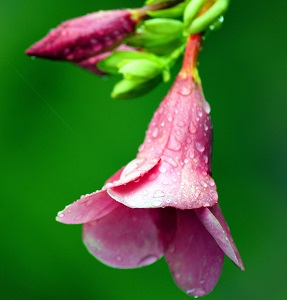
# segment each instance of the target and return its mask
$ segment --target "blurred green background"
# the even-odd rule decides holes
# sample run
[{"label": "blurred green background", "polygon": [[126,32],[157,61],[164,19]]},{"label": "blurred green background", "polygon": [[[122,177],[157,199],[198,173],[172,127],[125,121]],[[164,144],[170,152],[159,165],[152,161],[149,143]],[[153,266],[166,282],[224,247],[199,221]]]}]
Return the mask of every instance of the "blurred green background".
[{"label": "blurred green background", "polygon": [[[190,298],[177,288],[163,259],[150,267],[134,270],[119,270],[106,267],[91,256],[82,244],[80,225],[69,226],[55,222],[56,213],[81,195],[99,189],[106,179],[135,156],[152,114],[172,83],[163,84],[148,95],[132,101],[114,101],[109,95],[115,79],[99,78],[68,63],[58,63],[25,57],[24,50],[64,20],[98,10],[141,6],[141,0],[102,1],[88,0],[83,1],[65,0],[35,1],[1,0],[0,5],[1,58],[0,63],[0,87],[1,123],[0,128],[1,192],[1,299],[93,299],[108,300],[149,299],[182,300]],[[213,292],[205,298],[215,300],[260,299],[287,300],[287,228],[286,221],[287,199],[287,153],[286,48],[286,1],[232,1],[222,29],[209,36],[200,55],[200,72],[206,97],[211,104],[215,138],[213,157],[213,174],[218,186],[220,203],[246,267],[246,272],[241,272],[226,258],[221,279]]]}]

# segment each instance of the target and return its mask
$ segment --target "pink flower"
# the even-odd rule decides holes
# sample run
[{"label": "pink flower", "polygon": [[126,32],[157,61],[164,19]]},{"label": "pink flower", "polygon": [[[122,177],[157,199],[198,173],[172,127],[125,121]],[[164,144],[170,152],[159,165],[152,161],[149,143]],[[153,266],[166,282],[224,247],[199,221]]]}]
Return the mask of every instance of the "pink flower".
[{"label": "pink flower", "polygon": [[74,61],[81,61],[114,48],[120,44],[134,29],[143,16],[140,10],[112,10],[110,11],[102,11],[90,14],[77,18],[66,21],[56,28],[50,31],[47,36],[30,47],[25,53],[29,55],[52,59]]},{"label": "pink flower", "polygon": [[91,254],[107,265],[119,268],[132,268],[149,265],[164,255],[177,285],[189,295],[202,296],[210,292],[216,284],[221,274],[224,253],[243,270],[243,265],[217,201],[218,198],[214,181],[211,176],[211,158],[212,130],[209,114],[209,106],[204,98],[200,84],[195,81],[193,73],[198,49],[199,36],[195,35],[189,41],[183,67],[173,86],[154,115],[136,159],[111,177],[101,190],[85,196],[68,206],[58,214],[57,221],[69,224],[83,223],[83,236],[84,242]]}]

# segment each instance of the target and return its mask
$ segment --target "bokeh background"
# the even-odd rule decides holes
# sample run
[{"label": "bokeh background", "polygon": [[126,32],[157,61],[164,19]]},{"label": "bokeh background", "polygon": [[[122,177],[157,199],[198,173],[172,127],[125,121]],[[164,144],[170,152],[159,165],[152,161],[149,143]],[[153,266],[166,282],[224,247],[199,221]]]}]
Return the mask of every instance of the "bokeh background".
[{"label": "bokeh background", "polygon": [[[67,226],[54,221],[56,213],[81,195],[99,189],[106,179],[135,156],[153,113],[171,84],[163,84],[148,95],[132,101],[117,101],[110,98],[109,94],[116,79],[99,78],[68,63],[58,63],[25,57],[24,50],[58,24],[64,20],[98,10],[141,6],[141,0],[99,1],[54,0],[40,1],[0,0],[0,30],[1,36],[0,59],[0,118],[1,222],[1,299],[90,299],[109,300],[148,299],[182,300],[190,298],[177,288],[163,259],[151,266],[135,270],[119,270],[106,267],[91,256],[82,244],[80,225]],[[206,97],[211,104],[215,138],[213,157],[213,174],[218,186],[221,205],[245,264],[246,272],[241,272],[226,258],[222,277],[214,290],[206,299],[219,300],[287,299],[287,232],[286,218],[287,202],[287,162],[286,39],[286,1],[241,0],[232,2],[222,29],[209,36],[200,55],[200,72]]]}]

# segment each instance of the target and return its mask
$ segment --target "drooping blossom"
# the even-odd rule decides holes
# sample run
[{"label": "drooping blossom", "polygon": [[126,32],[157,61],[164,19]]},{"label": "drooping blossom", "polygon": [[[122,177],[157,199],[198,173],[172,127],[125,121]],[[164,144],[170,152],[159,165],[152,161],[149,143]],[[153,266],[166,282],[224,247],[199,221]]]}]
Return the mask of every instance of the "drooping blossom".
[{"label": "drooping blossom", "polygon": [[48,35],[30,47],[26,52],[28,55],[52,59],[59,60],[65,60],[79,62],[95,56],[99,54],[110,50],[118,46],[130,33],[134,31],[137,24],[144,16],[140,8],[131,10],[125,9],[123,10],[118,10],[102,11],[93,13],[66,21],[48,33]]},{"label": "drooping blossom", "polygon": [[209,113],[209,106],[204,98],[200,83],[196,79],[195,64],[201,36],[195,35],[189,39],[182,69],[170,91],[156,111],[150,124],[144,141],[135,160],[130,163],[111,177],[101,190],[85,196],[68,206],[58,214],[57,221],[69,224],[83,224],[83,236],[84,242],[90,253],[107,265],[119,268],[133,268],[148,265],[164,256],[171,270],[174,280],[180,288],[190,295],[202,296],[210,292],[216,284],[221,274],[224,253],[243,270],[243,265],[219,206],[215,183],[211,176],[211,163],[212,129]]}]

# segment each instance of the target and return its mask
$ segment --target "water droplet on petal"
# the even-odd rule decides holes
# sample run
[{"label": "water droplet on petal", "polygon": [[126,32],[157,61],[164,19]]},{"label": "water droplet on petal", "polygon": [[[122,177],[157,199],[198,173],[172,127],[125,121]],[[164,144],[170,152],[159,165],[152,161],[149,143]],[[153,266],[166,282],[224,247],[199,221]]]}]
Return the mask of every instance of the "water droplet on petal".
[{"label": "water droplet on petal", "polygon": [[154,173],[150,174],[150,176],[148,178],[149,181],[152,181],[156,179],[158,175],[157,173]]},{"label": "water droplet on petal", "polygon": [[152,133],[152,135],[154,138],[158,138],[157,137],[159,133],[159,129],[156,127],[155,127]]},{"label": "water droplet on petal", "polygon": [[189,157],[192,158],[196,157],[195,156],[194,149],[191,149],[189,153]]},{"label": "water droplet on petal", "polygon": [[165,167],[161,165],[159,168],[159,172],[164,173],[166,173],[167,170],[166,167]]},{"label": "water droplet on petal", "polygon": [[185,86],[181,88],[180,93],[180,94],[185,96],[190,95],[192,90],[190,86]]},{"label": "water droplet on petal", "polygon": [[197,142],[196,142],[195,146],[196,148],[199,152],[203,152],[205,149],[205,148],[201,143]]},{"label": "water droplet on petal", "polygon": [[195,134],[196,132],[196,128],[193,122],[191,121],[189,125],[189,131],[191,134]]},{"label": "water droplet on petal", "polygon": [[143,190],[142,193],[143,196],[146,196],[148,194],[148,190]]},{"label": "water droplet on petal", "polygon": [[62,218],[66,215],[62,212],[60,212],[56,215],[60,218]]},{"label": "water droplet on petal", "polygon": [[200,181],[201,186],[205,188],[208,186],[206,182],[204,181]]},{"label": "water droplet on petal", "polygon": [[218,199],[218,195],[216,191],[210,191],[209,194],[211,198],[215,201],[219,200]]},{"label": "water droplet on petal", "polygon": [[209,180],[209,185],[211,186],[215,186],[215,183],[213,179],[211,177]]},{"label": "water droplet on petal", "polygon": [[138,151],[141,152],[144,150],[144,144],[143,144],[139,146]]},{"label": "water droplet on petal", "polygon": [[117,254],[116,259],[118,262],[122,261],[122,258],[119,254],[118,256]]},{"label": "water droplet on petal", "polygon": [[158,257],[155,255],[148,255],[146,256],[140,260],[140,263],[139,261],[138,266],[143,266],[151,264],[158,260]]},{"label": "water droplet on petal", "polygon": [[163,120],[160,125],[162,126],[160,127],[164,127],[165,126],[165,122]]},{"label": "water droplet on petal", "polygon": [[186,123],[184,121],[180,121],[176,124],[180,127],[185,127]]},{"label": "water droplet on petal", "polygon": [[76,221],[77,221],[81,219],[82,217],[82,215],[79,215],[73,219]]},{"label": "water droplet on petal", "polygon": [[171,166],[176,167],[178,166],[177,162],[171,157],[164,157],[164,160],[171,165]]},{"label": "water droplet on petal", "polygon": [[172,120],[172,116],[169,114],[167,119],[168,119],[169,122],[173,121]]},{"label": "water droplet on petal", "polygon": [[197,113],[198,117],[202,117],[203,114],[201,110],[200,109]]},{"label": "water droplet on petal", "polygon": [[176,140],[174,136],[171,136],[168,143],[167,148],[170,150],[174,151],[178,151],[180,150],[182,146],[180,142]]},{"label": "water droplet on petal", "polygon": [[210,113],[210,107],[209,103],[205,100],[203,100],[202,107],[204,111],[208,114]]},{"label": "water droplet on petal", "polygon": [[158,190],[154,192],[153,197],[156,198],[164,197],[165,195],[165,194],[162,190]]}]

